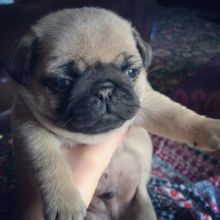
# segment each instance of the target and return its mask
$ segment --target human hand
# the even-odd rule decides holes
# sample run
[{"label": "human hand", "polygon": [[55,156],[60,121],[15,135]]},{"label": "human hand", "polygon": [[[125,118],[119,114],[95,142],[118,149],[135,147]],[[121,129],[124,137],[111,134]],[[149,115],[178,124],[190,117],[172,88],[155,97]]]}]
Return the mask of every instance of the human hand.
[{"label": "human hand", "polygon": [[74,148],[70,149],[63,148],[62,151],[65,158],[71,168],[73,176],[73,180],[75,185],[80,192],[85,203],[87,207],[88,207],[97,186],[99,179],[110,161],[115,151],[122,141],[127,131],[122,131],[110,135],[103,143],[94,145],[81,145]]}]

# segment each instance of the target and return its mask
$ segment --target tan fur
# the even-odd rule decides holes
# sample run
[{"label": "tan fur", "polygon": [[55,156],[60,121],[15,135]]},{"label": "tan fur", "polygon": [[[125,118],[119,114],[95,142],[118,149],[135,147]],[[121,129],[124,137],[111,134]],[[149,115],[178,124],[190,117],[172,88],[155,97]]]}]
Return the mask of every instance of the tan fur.
[{"label": "tan fur", "polygon": [[[42,75],[61,74],[56,72],[57,67],[68,61],[72,60],[76,61],[81,70],[98,61],[117,64],[122,53],[126,53],[134,55],[137,62],[142,62],[132,31],[130,23],[108,11],[94,8],[83,8],[81,9],[69,9],[54,13],[41,19],[37,24],[32,27],[32,31],[22,40],[21,45],[28,45],[34,37],[38,37],[42,43],[43,52],[40,60],[35,69],[31,83],[27,89],[20,86],[15,103],[12,123],[15,149],[16,154],[26,156],[17,160],[21,163],[28,163],[33,171],[44,203],[44,212],[48,219],[55,219],[54,215],[58,212],[62,219],[82,220],[85,213],[85,208],[78,192],[74,187],[70,171],[60,151],[62,145],[68,143],[68,146],[73,147],[77,144],[84,143],[88,144],[101,143],[109,133],[131,127],[125,142],[116,153],[106,171],[110,177],[108,184],[102,178],[90,208],[96,206],[97,199],[96,195],[106,191],[110,187],[121,187],[121,192],[124,186],[118,177],[121,170],[128,179],[126,161],[131,161],[133,170],[137,175],[131,180],[132,184],[130,188],[131,195],[126,198],[126,192],[123,193],[122,198],[109,203],[101,201],[96,209],[103,213],[98,216],[88,211],[87,220],[103,219],[146,220],[156,220],[155,214],[150,200],[146,190],[146,184],[149,178],[151,167],[152,146],[148,134],[137,126],[142,126],[148,131],[180,141],[208,149],[215,149],[220,148],[220,121],[200,116],[153,90],[146,80],[146,71],[143,67],[140,75],[134,84],[134,89],[140,100],[141,107],[135,118],[127,122],[120,128],[104,134],[90,135],[69,132],[53,125],[52,119],[56,117],[53,111],[56,106],[56,99],[52,96],[40,85],[38,81]],[[119,162],[124,159],[125,163]]]}]

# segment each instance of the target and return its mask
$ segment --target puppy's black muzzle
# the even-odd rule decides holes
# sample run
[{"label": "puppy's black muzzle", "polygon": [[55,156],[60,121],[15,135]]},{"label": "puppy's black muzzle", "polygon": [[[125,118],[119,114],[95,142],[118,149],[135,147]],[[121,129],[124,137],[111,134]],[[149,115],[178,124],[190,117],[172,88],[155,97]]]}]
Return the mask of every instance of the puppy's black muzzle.
[{"label": "puppy's black muzzle", "polygon": [[72,89],[67,105],[64,111],[63,123],[63,127],[74,132],[79,132],[89,134],[93,134],[102,133],[122,126],[124,122],[134,117],[139,107],[139,101],[133,89],[132,82],[122,72],[111,66],[107,65],[102,65],[91,69],[80,78]]}]

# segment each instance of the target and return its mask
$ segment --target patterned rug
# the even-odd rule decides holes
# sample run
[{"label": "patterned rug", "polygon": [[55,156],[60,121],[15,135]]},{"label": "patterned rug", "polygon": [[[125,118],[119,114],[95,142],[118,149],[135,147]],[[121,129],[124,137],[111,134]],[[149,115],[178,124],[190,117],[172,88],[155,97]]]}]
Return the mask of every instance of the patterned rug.
[{"label": "patterned rug", "polygon": [[[220,152],[208,154],[168,140],[153,135],[154,150],[153,167],[152,173],[153,177],[148,187],[159,219],[164,220],[220,220]],[[220,56],[213,59],[193,76],[174,91],[170,95],[174,100],[201,114],[220,119]]]},{"label": "patterned rug", "polygon": [[184,82],[190,78],[205,64],[213,57],[220,54],[220,25],[215,24],[205,20],[200,19],[197,15],[198,11],[177,7],[161,7],[157,6],[155,14],[155,20],[151,36],[151,43],[153,50],[154,57],[149,74],[149,78],[154,88],[164,93],[168,94]]},{"label": "patterned rug", "polygon": [[148,189],[159,220],[220,220],[220,161],[214,157],[200,151],[190,148],[185,145],[181,145],[171,141],[155,136],[153,136],[153,141],[155,149],[153,160],[152,178],[148,186]]},{"label": "patterned rug", "polygon": [[[152,43],[154,54],[154,60],[150,71],[149,78],[154,88],[168,95],[176,101],[201,114],[220,119],[220,26],[198,18],[196,11],[180,8],[166,8],[158,7],[156,13],[155,21],[152,33]],[[152,136],[154,147],[152,178],[148,186],[148,189],[154,205],[159,220],[220,220],[220,153],[207,154],[180,144],[156,136]]]}]

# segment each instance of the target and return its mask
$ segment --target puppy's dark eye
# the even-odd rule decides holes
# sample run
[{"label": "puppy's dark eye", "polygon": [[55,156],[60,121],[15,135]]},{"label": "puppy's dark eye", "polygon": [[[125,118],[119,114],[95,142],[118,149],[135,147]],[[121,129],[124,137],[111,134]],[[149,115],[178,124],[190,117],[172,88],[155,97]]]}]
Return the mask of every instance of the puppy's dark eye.
[{"label": "puppy's dark eye", "polygon": [[135,78],[139,75],[140,71],[138,68],[130,68],[132,69],[128,69],[126,72],[130,78],[134,79]]},{"label": "puppy's dark eye", "polygon": [[64,79],[57,79],[53,80],[52,84],[53,86],[54,87],[60,90],[64,90],[68,88],[70,85],[70,80],[68,79],[62,78]]},{"label": "puppy's dark eye", "polygon": [[46,86],[51,90],[54,92],[63,92],[65,91],[69,88],[71,84],[71,80],[64,78],[54,78],[56,79],[51,79],[47,81]]}]

